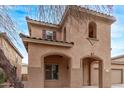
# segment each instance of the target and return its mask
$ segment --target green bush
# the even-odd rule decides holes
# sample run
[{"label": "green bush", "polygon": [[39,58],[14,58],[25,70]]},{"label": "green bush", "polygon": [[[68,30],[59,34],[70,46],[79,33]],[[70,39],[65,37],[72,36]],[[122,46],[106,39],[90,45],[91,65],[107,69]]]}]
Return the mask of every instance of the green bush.
[{"label": "green bush", "polygon": [[0,73],[0,84],[4,82],[5,80],[4,74],[2,73]]}]

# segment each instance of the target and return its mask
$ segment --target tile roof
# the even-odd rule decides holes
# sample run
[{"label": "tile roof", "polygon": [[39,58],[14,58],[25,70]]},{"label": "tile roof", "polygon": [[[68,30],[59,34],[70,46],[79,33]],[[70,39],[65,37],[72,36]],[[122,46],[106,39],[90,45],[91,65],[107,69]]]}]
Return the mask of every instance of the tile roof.
[{"label": "tile roof", "polygon": [[87,10],[91,12],[97,13],[107,16],[113,17],[113,16],[107,13],[99,12],[101,11],[96,11],[92,9],[87,8],[79,6],[77,7]]},{"label": "tile roof", "polygon": [[112,60],[122,58],[124,58],[124,53],[123,55],[119,55],[111,58]]},{"label": "tile roof", "polygon": [[20,37],[24,37],[34,39],[46,41],[56,42],[68,44],[72,44],[73,46],[74,42],[68,42],[55,40],[51,40],[39,38],[33,37],[28,36],[21,33],[20,32]]},{"label": "tile roof", "polygon": [[32,19],[26,16],[26,20],[30,21],[28,20],[37,22],[42,23],[45,25],[48,25],[59,26],[59,24],[56,24],[48,22],[38,20],[34,19]]},{"label": "tile roof", "polygon": [[[115,20],[114,16],[110,15],[109,14],[97,11],[96,11],[92,9],[87,8],[75,5],[69,5],[71,6],[67,7],[66,12],[69,11],[67,10],[73,7],[75,8],[79,8],[79,10],[83,9],[81,10],[87,10],[85,11],[93,13],[104,16],[105,17],[111,18],[111,19]],[[48,25],[60,26],[61,24],[62,19],[63,21],[63,15],[64,17],[65,13],[63,13],[62,18],[60,21],[60,23],[58,24],[47,22],[34,19],[32,19],[28,17],[26,17],[26,20],[30,20],[42,23]]]}]

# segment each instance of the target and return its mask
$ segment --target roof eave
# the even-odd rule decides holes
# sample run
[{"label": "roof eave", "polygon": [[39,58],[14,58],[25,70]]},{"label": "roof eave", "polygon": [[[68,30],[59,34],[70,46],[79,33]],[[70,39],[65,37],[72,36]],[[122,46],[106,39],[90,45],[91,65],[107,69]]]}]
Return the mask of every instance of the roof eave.
[{"label": "roof eave", "polygon": [[8,43],[9,43],[20,56],[22,58],[24,57],[22,55],[15,46],[8,37],[5,32],[0,34]]},{"label": "roof eave", "polygon": [[[111,24],[116,21],[116,18],[113,16],[108,15],[103,13],[97,12],[93,10],[87,9],[86,8],[74,5],[73,7],[80,8],[79,9],[79,11],[90,14],[91,15],[100,17],[108,20]],[[60,24],[61,26],[64,22],[66,17],[67,17],[69,10],[69,9],[73,9],[71,8],[73,6],[68,6],[65,11],[60,22]],[[72,8],[74,9],[76,8]]]},{"label": "roof eave", "polygon": [[31,24],[35,24],[39,25],[46,26],[54,28],[58,28],[59,30],[60,26],[56,24],[48,23],[44,22],[31,19],[27,17],[26,16],[26,20],[28,24],[31,23]]},{"label": "roof eave", "polygon": [[25,42],[25,44],[30,42],[31,43],[35,43],[47,45],[57,46],[61,47],[65,47],[69,48],[73,47],[73,43],[66,43],[59,41],[49,41],[38,39],[36,39],[28,37],[21,37],[23,42],[24,44]]}]

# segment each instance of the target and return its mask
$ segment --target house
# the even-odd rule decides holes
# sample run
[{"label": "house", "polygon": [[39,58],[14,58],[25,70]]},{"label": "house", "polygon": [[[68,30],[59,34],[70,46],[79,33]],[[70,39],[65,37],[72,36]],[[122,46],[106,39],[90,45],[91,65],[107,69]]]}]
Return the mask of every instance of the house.
[{"label": "house", "polygon": [[111,73],[112,77],[111,75],[112,79],[112,83],[115,84],[124,84],[124,55],[118,55],[120,56],[112,57],[112,68],[111,66],[112,74]]},{"label": "house", "polygon": [[20,81],[21,79],[21,68],[22,60],[23,56],[21,54],[18,50],[10,40],[6,33],[4,32],[2,33],[0,33],[0,47],[4,53],[6,57],[9,61],[11,64],[12,65],[16,67],[17,69],[16,70],[17,76],[19,79]]},{"label": "house", "polygon": [[[28,18],[26,18],[30,35],[31,36],[28,36],[21,34],[20,35],[26,48],[27,49],[29,62],[28,67],[28,87],[38,88],[41,87],[76,87],[91,86],[97,84],[98,87],[111,87],[111,48],[110,44],[111,40],[110,36],[111,32],[111,25],[115,20],[116,19],[112,16],[101,13],[78,6],[69,6],[65,11],[60,23],[58,24],[53,24],[35,20]],[[94,74],[93,70],[97,65],[97,71],[98,77],[94,78],[96,74]]]}]

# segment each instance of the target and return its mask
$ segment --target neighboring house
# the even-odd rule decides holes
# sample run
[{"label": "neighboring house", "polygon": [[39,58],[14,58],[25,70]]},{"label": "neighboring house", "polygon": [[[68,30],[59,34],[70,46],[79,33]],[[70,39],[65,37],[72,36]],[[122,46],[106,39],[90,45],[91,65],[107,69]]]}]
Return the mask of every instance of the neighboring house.
[{"label": "neighboring house", "polygon": [[[26,18],[30,35],[31,36],[27,36],[22,34],[20,35],[26,48],[27,49],[29,62],[28,67],[28,87],[77,87],[90,86],[95,84],[94,81],[97,81],[99,87],[111,87],[111,49],[110,45],[111,39],[110,34],[111,36],[111,24],[115,21],[115,17],[111,16],[91,10],[86,9],[78,6],[69,6],[69,7],[64,14],[60,23],[58,24],[52,24],[39,21],[28,18]],[[92,71],[93,67],[98,64],[98,77],[94,79],[95,75]]]},{"label": "neighboring house", "polygon": [[120,55],[120,56],[113,57],[112,60],[112,68],[111,66],[112,70],[112,75],[111,73],[112,77],[111,75],[112,79],[112,83],[117,84],[124,84],[124,55]]},{"label": "neighboring house", "polygon": [[17,68],[16,72],[17,70],[17,75],[20,80],[21,80],[21,70],[22,58],[23,58],[19,51],[18,50],[10,40],[6,33],[0,33],[0,47],[3,51],[5,55],[12,65],[16,67]]}]

